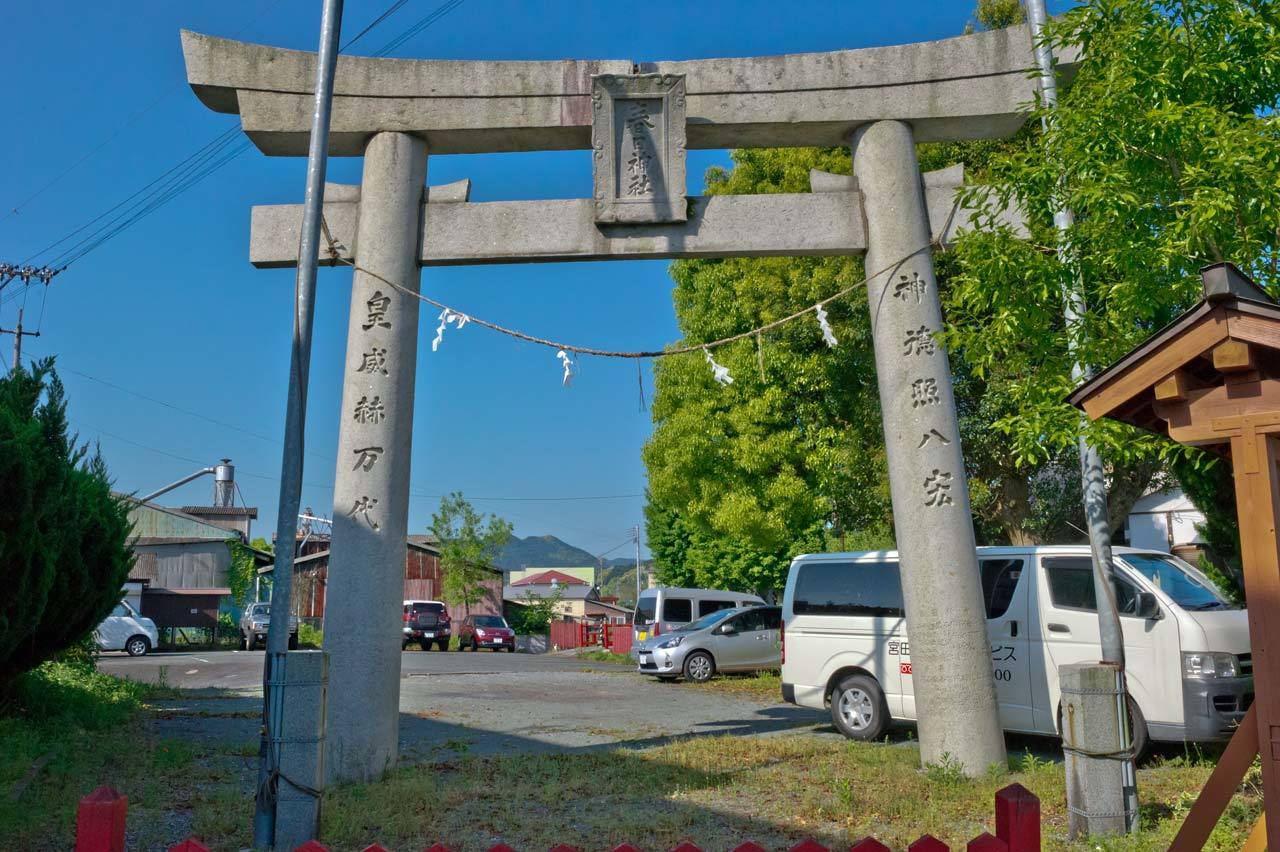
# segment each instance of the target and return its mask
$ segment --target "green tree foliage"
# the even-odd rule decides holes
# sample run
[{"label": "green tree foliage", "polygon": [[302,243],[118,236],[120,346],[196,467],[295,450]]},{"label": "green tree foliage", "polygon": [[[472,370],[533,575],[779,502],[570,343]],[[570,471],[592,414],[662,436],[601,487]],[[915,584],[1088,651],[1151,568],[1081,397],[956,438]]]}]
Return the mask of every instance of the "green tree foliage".
[{"label": "green tree foliage", "polygon": [[441,500],[439,511],[433,514],[430,530],[439,540],[442,575],[442,597],[445,602],[463,606],[467,609],[483,600],[486,590],[485,583],[493,578],[496,567],[495,560],[512,536],[512,524],[494,515],[485,516],[476,511],[460,492],[454,492]]},{"label": "green tree foliage", "polygon": [[96,450],[92,455],[68,433],[65,393],[50,360],[34,363],[30,371],[19,368],[0,380],[0,483],[4,483],[4,499],[0,501],[0,557],[6,593],[0,598],[0,691],[13,683],[15,677],[86,638],[119,601],[134,557],[126,543],[131,529],[128,500],[114,495],[104,462]]},{"label": "green tree foliage", "polygon": [[509,624],[514,632],[520,635],[544,635],[548,633],[550,624],[557,616],[557,609],[563,597],[562,591],[557,587],[544,597],[529,591],[525,593],[522,606],[513,607]]},{"label": "green tree foliage", "polygon": [[[988,202],[991,212],[1016,201],[1028,215],[1033,238],[1024,241],[992,221],[959,242],[957,271],[947,295],[950,345],[982,376],[1005,376],[1011,404],[994,425],[1012,438],[1014,457],[1023,462],[1041,462],[1074,444],[1078,414],[1062,401],[1072,387],[1070,345],[1087,364],[1107,366],[1198,299],[1200,266],[1229,259],[1267,285],[1274,285],[1280,206],[1280,124],[1274,112],[1280,95],[1280,6],[1273,2],[1102,0],[1074,8],[1051,24],[1050,36],[1058,53],[1077,45],[1084,55],[1072,85],[1063,91],[1054,126],[1045,134],[1028,135],[1019,147],[992,160],[987,182],[995,189],[989,196],[973,193],[971,202]],[[1151,437],[1104,420],[1090,431],[1110,459],[1121,461],[1161,451],[1162,445]],[[1068,204],[1077,216],[1068,236],[1075,265],[1059,262],[1051,213],[1056,202]],[[1080,282],[1089,310],[1082,334],[1072,339],[1061,319],[1066,293]]]},{"label": "green tree foliage", "polygon": [[[1076,7],[1049,26],[1055,51],[1080,47],[1084,58],[1070,87],[1062,92],[1055,125],[1045,134],[1027,132],[1013,149],[993,158],[985,182],[993,186],[992,211],[1016,200],[1030,217],[1031,241],[997,230],[961,239],[946,306],[949,342],[982,381],[1003,383],[1008,399],[993,421],[1018,464],[1058,463],[1072,447],[1078,426],[1077,413],[1062,401],[1072,387],[1070,348],[1075,345],[1084,363],[1105,367],[1198,300],[1200,267],[1228,259],[1275,292],[1280,221],[1280,123],[1274,113],[1280,99],[1280,4],[1271,2],[1104,0]],[[1221,499],[1226,471],[1196,475],[1206,458],[1110,421],[1101,421],[1089,430],[1112,466],[1113,507],[1135,493],[1141,476],[1125,478],[1120,472],[1158,469],[1160,454],[1174,461],[1184,486],[1209,518],[1208,529],[1230,575],[1235,535],[1234,502]],[[1059,263],[1051,211],[1058,201],[1072,208],[1077,216],[1068,238],[1075,265]],[[1072,339],[1060,318],[1067,291],[1080,284],[1089,310],[1082,333]],[[1038,110],[1031,126],[1039,131]]]},{"label": "green tree foliage", "polygon": [[[660,359],[655,368],[654,433],[644,451],[649,479],[648,537],[662,581],[765,591],[780,588],[789,559],[798,552],[822,550],[846,530],[887,527],[887,494],[876,385],[864,291],[827,307],[839,347],[827,348],[815,319],[792,322],[762,336],[716,349],[714,359],[729,368],[734,384],[720,387],[703,357],[695,354]],[[735,258],[674,262],[676,314],[686,345],[713,340],[756,327],[805,308],[862,279],[860,258]],[[708,175],[708,195],[808,191],[810,168],[849,174],[849,154],[842,149],[735,150],[733,171],[713,169]]]}]

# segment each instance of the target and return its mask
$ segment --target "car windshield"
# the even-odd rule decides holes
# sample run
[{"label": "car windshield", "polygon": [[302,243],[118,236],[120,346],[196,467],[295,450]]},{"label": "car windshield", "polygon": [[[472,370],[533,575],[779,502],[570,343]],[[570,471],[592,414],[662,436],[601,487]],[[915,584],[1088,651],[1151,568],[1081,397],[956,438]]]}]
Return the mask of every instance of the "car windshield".
[{"label": "car windshield", "polygon": [[270,614],[270,604],[263,604],[261,605],[257,605],[252,609],[251,614],[255,616],[260,615],[265,616]]},{"label": "car windshield", "polygon": [[477,616],[475,619],[475,624],[477,627],[498,628],[503,628],[507,626],[503,618],[496,616]]},{"label": "car windshield", "polygon": [[1189,571],[1172,558],[1148,554],[1127,554],[1122,557],[1126,563],[1172,599],[1178,605],[1187,611],[1199,611],[1237,608],[1229,602],[1213,587],[1211,582],[1197,572]]},{"label": "car windshield", "polygon": [[674,632],[689,632],[701,630],[711,627],[728,617],[743,611],[741,608],[732,608],[717,611],[709,614],[689,624],[676,628]]}]

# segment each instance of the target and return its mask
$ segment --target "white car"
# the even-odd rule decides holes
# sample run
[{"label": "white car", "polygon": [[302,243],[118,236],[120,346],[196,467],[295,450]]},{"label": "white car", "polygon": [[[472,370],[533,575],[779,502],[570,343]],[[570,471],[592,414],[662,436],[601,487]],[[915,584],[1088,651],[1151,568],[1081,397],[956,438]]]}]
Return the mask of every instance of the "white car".
[{"label": "white car", "polygon": [[123,650],[132,656],[144,655],[159,645],[159,637],[156,625],[150,618],[140,616],[127,601],[121,601],[95,631],[95,641],[101,650]]}]

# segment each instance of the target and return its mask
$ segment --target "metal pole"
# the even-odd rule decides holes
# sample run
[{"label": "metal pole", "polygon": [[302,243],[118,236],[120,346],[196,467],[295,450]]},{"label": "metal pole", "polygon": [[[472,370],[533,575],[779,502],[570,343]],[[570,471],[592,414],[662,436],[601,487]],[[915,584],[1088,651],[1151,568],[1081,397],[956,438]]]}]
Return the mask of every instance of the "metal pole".
[{"label": "metal pole", "polygon": [[639,525],[635,525],[635,559],[636,581],[636,604],[638,605],[641,592],[641,570]]},{"label": "metal pole", "polygon": [[[1122,749],[1130,749],[1132,741],[1125,698],[1124,647],[1123,634],[1111,578],[1113,567],[1103,460],[1099,449],[1088,441],[1084,433],[1087,418],[1081,413],[1078,442],[1084,506],[1092,558],[1097,613],[1100,631],[1102,660],[1116,665]],[[1043,117],[1043,128],[1047,133],[1053,126],[1053,112],[1058,102],[1052,51],[1044,36],[1047,15],[1044,0],[1027,0],[1026,6],[1035,56],[1040,72],[1040,88],[1046,110]],[[1073,385],[1079,385],[1092,371],[1076,356],[1079,336],[1087,307],[1078,270],[1076,284],[1067,295],[1063,316],[1069,332],[1069,345],[1074,359],[1071,372]],[[1126,834],[1136,831],[1138,811],[1136,772],[1133,760],[1129,758],[1122,761]],[[1074,222],[1074,213],[1063,201],[1055,204],[1054,223],[1060,235],[1058,253],[1061,263],[1075,265],[1068,234]]]},{"label": "metal pole", "polygon": [[17,324],[14,334],[14,348],[12,366],[12,371],[17,371],[21,362],[21,343],[23,335],[23,327],[22,323],[23,315],[23,310],[20,306]]},{"label": "metal pole", "polygon": [[254,847],[261,849],[274,846],[276,806],[276,770],[279,760],[279,745],[272,743],[272,723],[282,715],[281,696],[270,664],[287,650],[290,631],[292,578],[298,510],[302,483],[306,408],[312,338],[317,267],[333,87],[339,45],[343,0],[323,0],[302,226],[296,280],[291,359],[278,509],[276,561],[273,573],[270,620],[264,676],[263,724],[260,746],[260,768],[254,820]]}]

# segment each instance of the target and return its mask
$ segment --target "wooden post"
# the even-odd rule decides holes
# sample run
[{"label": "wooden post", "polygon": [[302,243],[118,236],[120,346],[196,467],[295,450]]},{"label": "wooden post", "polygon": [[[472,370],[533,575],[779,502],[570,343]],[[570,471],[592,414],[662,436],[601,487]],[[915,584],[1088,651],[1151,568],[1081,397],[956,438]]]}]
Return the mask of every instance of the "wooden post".
[{"label": "wooden post", "polygon": [[1275,617],[1280,608],[1280,480],[1280,440],[1259,430],[1252,417],[1243,417],[1239,435],[1231,437],[1231,442],[1246,594],[1247,598],[1255,691],[1253,709],[1262,768],[1268,848],[1280,850],[1280,618]]}]

